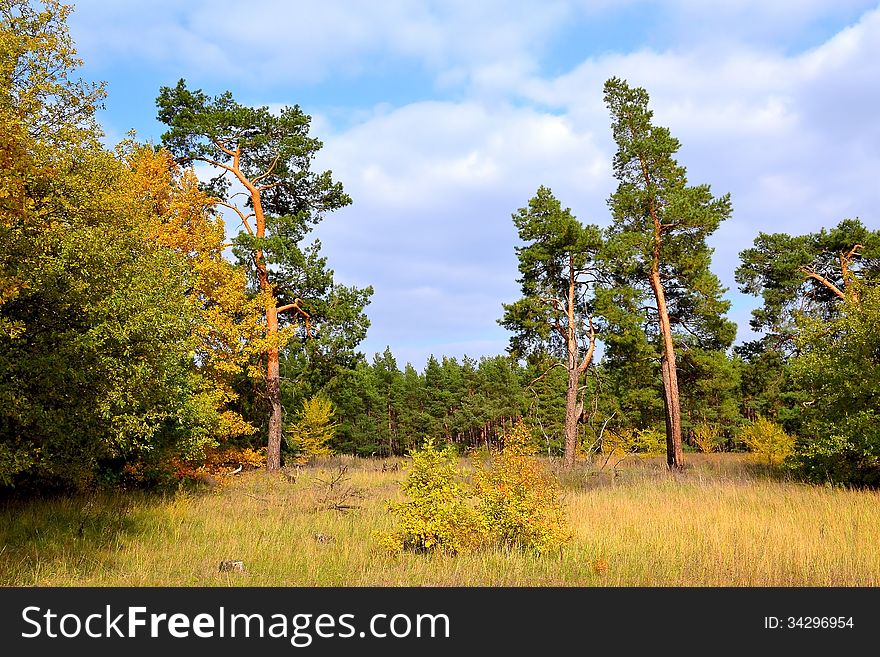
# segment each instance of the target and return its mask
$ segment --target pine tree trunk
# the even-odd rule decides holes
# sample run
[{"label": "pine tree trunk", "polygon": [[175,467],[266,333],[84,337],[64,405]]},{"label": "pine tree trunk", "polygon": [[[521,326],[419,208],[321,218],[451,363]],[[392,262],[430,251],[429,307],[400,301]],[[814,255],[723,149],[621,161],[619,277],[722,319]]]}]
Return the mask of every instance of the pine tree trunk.
[{"label": "pine tree trunk", "polygon": [[566,398],[566,412],[564,430],[565,435],[564,456],[564,467],[569,468],[574,466],[577,443],[577,428],[580,412],[577,398],[579,381],[579,373],[576,362],[573,367],[568,368],[568,382]]},{"label": "pine tree trunk", "polygon": [[[257,273],[261,292],[266,295],[267,340],[271,346],[267,352],[267,367],[266,392],[270,407],[270,415],[268,425],[267,456],[267,472],[278,472],[281,468],[281,450],[283,411],[281,400],[278,338],[278,316],[277,301],[273,287],[269,280],[268,271],[263,251],[258,248],[254,254],[254,263]],[[262,240],[265,236],[266,223],[259,190],[241,172],[239,168],[240,149],[235,151],[234,168],[237,176],[250,194],[256,223],[256,237]]]},{"label": "pine tree trunk", "polygon": [[[277,347],[273,347],[268,350],[267,380],[266,386],[270,409],[268,429],[267,470],[271,472],[279,471],[281,467],[282,410],[280,387],[279,360],[279,351]],[[272,342],[278,331],[277,313],[274,303],[266,308],[268,339]]]},{"label": "pine tree trunk", "polygon": [[668,310],[666,303],[664,289],[658,273],[654,271],[651,275],[650,282],[657,304],[662,345],[661,369],[662,373],[664,409],[666,428],[667,458],[667,465],[669,469],[681,469],[684,463],[683,459],[679,394],[677,376],[676,359]]}]

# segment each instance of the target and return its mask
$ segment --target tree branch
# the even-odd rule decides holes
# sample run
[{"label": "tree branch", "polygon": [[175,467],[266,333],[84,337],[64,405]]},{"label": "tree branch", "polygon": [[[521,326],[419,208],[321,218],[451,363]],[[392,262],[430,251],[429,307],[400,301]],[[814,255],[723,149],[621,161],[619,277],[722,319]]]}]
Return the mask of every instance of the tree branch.
[{"label": "tree branch", "polygon": [[234,158],[234,152],[223,144],[219,139],[215,138],[211,138],[211,142],[220,150],[227,155]]},{"label": "tree branch", "polygon": [[863,244],[855,244],[845,256],[845,259],[849,262],[859,249],[865,248]]},{"label": "tree branch", "polygon": [[588,317],[589,331],[589,347],[582,361],[578,367],[578,373],[581,374],[586,370],[590,363],[595,350],[596,337],[595,328],[593,322],[592,316]]},{"label": "tree branch", "polygon": [[310,314],[300,307],[301,300],[300,298],[296,298],[294,302],[277,308],[276,311],[278,313],[293,309],[304,319],[307,336],[311,337],[312,336],[310,324],[311,318]]},{"label": "tree branch", "polygon": [[822,285],[833,292],[837,296],[842,299],[845,299],[845,294],[833,283],[813,270],[805,266],[800,266],[800,271],[808,277],[817,281]]},{"label": "tree branch", "polygon": [[272,162],[266,171],[262,174],[253,179],[253,183],[255,184],[261,180],[269,176],[273,171],[278,162],[280,157],[280,153],[277,153]]},{"label": "tree branch", "polygon": [[553,307],[553,309],[557,314],[553,317],[554,327],[562,338],[567,339],[567,334],[560,323],[558,313],[561,312],[560,306],[562,302],[558,299],[551,297],[538,297],[538,300],[546,303],[550,303]]},{"label": "tree branch", "polygon": [[235,169],[228,165],[224,164],[220,162],[207,157],[201,156],[196,156],[190,159],[202,161],[206,163],[216,167],[221,168],[238,176],[239,174]]},{"label": "tree branch", "polygon": [[231,209],[237,213],[246,229],[251,236],[254,236],[254,233],[252,229],[247,220],[255,215],[252,213],[245,215],[236,205],[225,202],[218,199],[216,202],[217,204]]},{"label": "tree branch", "polygon": [[544,378],[551,371],[557,367],[562,367],[561,363],[557,361],[552,364],[549,368],[536,378],[527,385],[526,388],[529,389],[536,383]]},{"label": "tree branch", "polygon": [[[848,288],[851,286],[849,285],[852,274],[849,267],[852,259],[859,249],[863,248],[863,244],[856,244],[845,254],[841,253],[839,256],[843,285]],[[854,298],[858,299],[857,292],[853,291]]]}]

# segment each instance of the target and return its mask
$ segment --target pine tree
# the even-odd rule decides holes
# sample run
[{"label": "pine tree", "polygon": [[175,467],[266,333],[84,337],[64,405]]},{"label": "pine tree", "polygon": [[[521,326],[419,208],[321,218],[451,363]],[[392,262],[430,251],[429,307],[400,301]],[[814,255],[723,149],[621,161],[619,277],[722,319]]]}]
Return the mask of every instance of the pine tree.
[{"label": "pine tree", "polygon": [[[658,338],[659,345],[667,442],[667,462],[670,469],[683,467],[682,432],[676,351],[676,342],[682,343],[684,336],[675,334],[676,328],[705,349],[728,348],[735,335],[735,326],[723,317],[731,304],[721,298],[724,290],[709,268],[712,251],[705,241],[732,212],[729,195],[714,198],[708,185],[688,185],[685,169],[674,158],[681,145],[667,129],[653,125],[648,94],[643,88],[632,88],[623,80],[612,78],[605,83],[605,101],[611,114],[613,136],[618,148],[612,165],[619,186],[609,200],[613,222],[608,234],[608,258],[617,276],[617,302],[625,301],[631,315],[638,316],[648,297],[652,297],[651,324],[645,328]],[[629,330],[636,330],[634,320],[624,323]]]}]

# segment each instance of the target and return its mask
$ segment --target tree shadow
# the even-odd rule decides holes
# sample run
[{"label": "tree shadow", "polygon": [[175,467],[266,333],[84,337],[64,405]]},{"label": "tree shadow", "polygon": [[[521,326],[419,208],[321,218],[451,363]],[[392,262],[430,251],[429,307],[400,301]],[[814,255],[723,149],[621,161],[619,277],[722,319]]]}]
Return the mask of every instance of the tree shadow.
[{"label": "tree shadow", "polygon": [[114,555],[125,538],[139,534],[145,530],[145,515],[150,495],[137,493],[97,493],[62,497],[6,500],[0,503],[0,586],[74,585],[101,569],[112,566]]}]

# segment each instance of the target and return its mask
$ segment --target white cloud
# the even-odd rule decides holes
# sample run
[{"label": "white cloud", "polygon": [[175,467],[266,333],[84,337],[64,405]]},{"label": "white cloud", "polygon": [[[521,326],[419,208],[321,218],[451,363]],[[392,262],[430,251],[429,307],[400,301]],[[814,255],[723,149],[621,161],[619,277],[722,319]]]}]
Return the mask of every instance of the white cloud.
[{"label": "white cloud", "polygon": [[[514,236],[509,214],[527,201],[540,183],[551,186],[565,205],[570,205],[584,221],[607,223],[605,202],[614,185],[610,170],[611,145],[609,122],[601,97],[603,80],[615,74],[649,89],[656,121],[682,140],[681,163],[688,167],[691,183],[709,182],[716,193],[731,191],[735,214],[711,241],[716,250],[714,269],[738,300],[734,315],[740,325],[740,337],[748,337],[748,313],[732,279],[739,251],[749,246],[759,230],[805,232],[857,215],[876,227],[879,220],[870,214],[880,201],[876,178],[880,170],[880,119],[872,111],[880,102],[880,88],[869,79],[880,49],[880,12],[876,11],[826,43],[800,56],[743,47],[711,53],[653,52],[647,50],[592,58],[553,80],[534,77],[508,90],[508,97],[526,99],[518,105],[473,100],[411,104],[369,119],[328,139],[324,158],[352,192],[356,204],[326,242],[336,254],[352,253],[365,246],[382,259],[374,268],[356,257],[359,266],[381,280],[385,266],[404,273],[415,291],[429,285],[433,294],[407,297],[407,312],[424,320],[432,309],[490,332],[500,312],[500,303],[516,298]],[[465,285],[493,292],[463,305],[453,302],[463,283],[436,265],[471,262],[481,262],[468,276]],[[429,334],[454,330],[437,318],[428,323],[413,323],[411,330]]]},{"label": "white cloud", "polygon": [[[735,214],[713,237],[714,269],[731,289],[739,251],[749,246],[758,231],[806,232],[853,215],[878,228],[880,156],[880,92],[875,65],[880,58],[880,8],[858,16],[865,4],[856,0],[735,0],[721,4],[689,0],[610,2],[412,2],[346,3],[312,0],[294,3],[213,1],[105,3],[79,0],[76,36],[87,59],[131,59],[223,80],[225,87],[245,83],[270,89],[274,101],[285,84],[333,79],[344,98],[346,82],[387,66],[415,68],[434,98],[405,104],[364,106],[354,96],[329,102],[313,120],[313,132],[326,143],[318,165],[332,169],[354,198],[354,205],[329,217],[318,229],[331,265],[345,282],[376,286],[368,351],[403,345],[418,366],[429,352],[455,354],[456,345],[482,346],[497,354],[506,336],[495,324],[503,302],[516,299],[515,231],[509,216],[544,183],[585,222],[608,223],[606,200],[615,185],[609,165],[614,150],[601,88],[607,77],[618,76],[649,90],[657,121],[683,142],[680,157],[693,183],[709,182],[716,193],[731,192]],[[582,57],[560,75],[546,76],[541,63],[555,51],[554,38],[574,21],[597,26],[627,8],[656,14],[655,40],[626,50]],[[745,301],[733,292],[741,337],[747,333]]]},{"label": "white cloud", "polygon": [[509,3],[502,0],[481,1],[449,0],[417,2],[389,0],[374,3],[316,0],[301,0],[296,3],[260,0],[243,3],[233,0],[194,0],[183,4],[171,1],[111,3],[101,0],[79,0],[73,21],[81,48],[90,61],[110,64],[119,56],[156,64],[174,64],[179,72],[254,84],[289,82],[312,82],[339,75],[351,78],[392,59],[412,61],[438,76],[462,66],[468,71],[483,66],[482,77],[505,74],[496,66],[520,59],[524,68],[531,68],[532,52],[540,50],[572,9],[561,1]]}]

